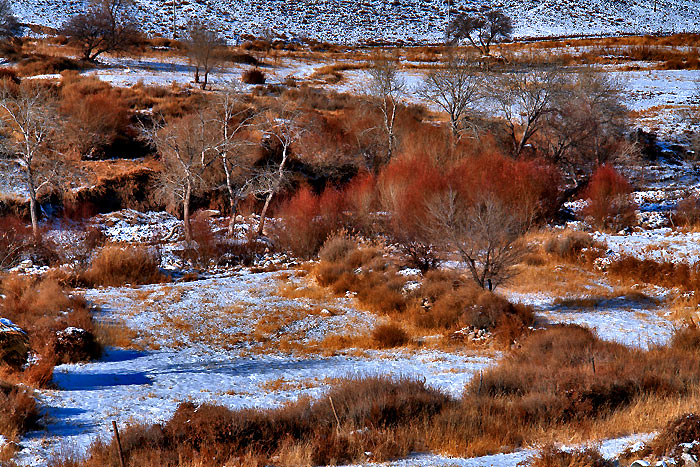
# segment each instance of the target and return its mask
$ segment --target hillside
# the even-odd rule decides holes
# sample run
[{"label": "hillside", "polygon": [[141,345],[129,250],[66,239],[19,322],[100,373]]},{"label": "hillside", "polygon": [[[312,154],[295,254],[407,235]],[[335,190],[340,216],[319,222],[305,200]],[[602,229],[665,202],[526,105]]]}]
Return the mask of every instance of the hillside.
[{"label": "hillside", "polygon": [[[285,0],[180,0],[176,6],[176,22],[180,27],[193,17],[215,18],[221,25],[221,32],[232,42],[241,34],[263,35],[268,30],[292,38],[308,37],[319,40],[343,43],[362,43],[374,41],[437,42],[442,39],[446,17],[445,0],[331,0],[290,2]],[[527,37],[633,33],[700,31],[699,0],[591,0],[570,0],[566,2],[551,0],[507,0],[484,2],[472,0],[456,0],[452,9],[460,10],[478,7],[487,4],[505,9],[514,20],[516,37]],[[88,0],[23,0],[12,2],[17,15],[23,22],[54,27],[59,26],[67,17],[85,9]],[[144,20],[143,26],[147,33],[158,33],[170,36],[172,29],[172,2],[157,0],[135,0]]]}]

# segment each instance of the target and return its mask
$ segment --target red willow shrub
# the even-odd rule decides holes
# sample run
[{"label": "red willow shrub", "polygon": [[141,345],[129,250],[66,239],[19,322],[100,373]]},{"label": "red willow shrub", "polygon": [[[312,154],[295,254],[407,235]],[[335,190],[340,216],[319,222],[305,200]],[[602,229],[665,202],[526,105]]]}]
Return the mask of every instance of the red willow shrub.
[{"label": "red willow shrub", "polygon": [[627,180],[610,165],[601,165],[594,172],[584,194],[584,198],[589,201],[582,214],[591,220],[593,226],[600,229],[619,230],[634,225],[636,221],[635,212],[636,206],[630,197],[632,188]]},{"label": "red willow shrub", "polygon": [[344,197],[341,192],[333,188],[328,188],[319,195],[314,194],[310,188],[306,186],[300,189],[287,201],[283,203],[279,209],[279,217],[282,221],[282,227],[275,230],[279,245],[297,256],[307,258],[315,255],[328,237],[345,225],[344,202]]},{"label": "red willow shrub", "polygon": [[391,214],[384,221],[384,231],[400,249],[407,259],[409,264],[425,272],[438,266],[439,260],[432,241],[433,235],[430,228],[430,214],[426,201],[446,190],[446,177],[436,166],[431,158],[424,156],[417,156],[409,158],[396,158],[383,169],[378,178],[377,189],[382,210]]}]

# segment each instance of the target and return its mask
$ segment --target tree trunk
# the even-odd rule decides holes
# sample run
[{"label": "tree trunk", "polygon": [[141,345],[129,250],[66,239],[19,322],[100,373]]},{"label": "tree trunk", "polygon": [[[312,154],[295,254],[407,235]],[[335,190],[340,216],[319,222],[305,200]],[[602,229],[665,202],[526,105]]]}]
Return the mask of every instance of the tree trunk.
[{"label": "tree trunk", "polygon": [[183,224],[186,242],[189,243],[192,241],[192,236],[190,220],[190,208],[191,188],[191,184],[188,180],[183,201]]},{"label": "tree trunk", "polygon": [[205,90],[208,83],[208,71],[205,71],[204,74],[204,79],[202,84],[201,87],[202,90]]},{"label": "tree trunk", "polygon": [[235,228],[237,213],[237,201],[232,195],[230,198],[230,216],[228,228],[228,236],[233,237],[235,232]]},{"label": "tree trunk", "polygon": [[37,203],[36,194],[32,186],[30,189],[30,215],[31,219],[32,229],[33,236],[35,241],[39,241],[38,215],[37,214]]},{"label": "tree trunk", "polygon": [[195,72],[194,79],[195,83],[199,83],[200,81],[199,71],[199,67],[195,67]]},{"label": "tree trunk", "polygon": [[260,219],[258,227],[256,233],[258,237],[262,236],[268,208],[274,193],[272,190],[267,196],[265,203],[260,215]]}]

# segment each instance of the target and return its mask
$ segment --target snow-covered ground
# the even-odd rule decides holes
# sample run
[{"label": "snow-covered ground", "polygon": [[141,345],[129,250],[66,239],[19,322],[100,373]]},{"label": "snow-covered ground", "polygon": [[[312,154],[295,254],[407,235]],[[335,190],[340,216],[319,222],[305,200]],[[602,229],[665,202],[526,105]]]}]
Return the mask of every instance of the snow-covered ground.
[{"label": "snow-covered ground", "polygon": [[560,301],[544,293],[533,294],[507,293],[507,297],[513,301],[533,306],[541,324],[577,324],[594,330],[601,339],[621,343],[630,347],[648,348],[655,345],[663,345],[672,337],[675,327],[674,323],[665,316],[665,310],[652,301],[642,302],[624,297],[612,298],[574,297],[597,300],[593,306],[587,300],[578,305],[575,299],[569,302]]},{"label": "snow-covered ground", "polygon": [[[139,332],[139,341],[148,351],[109,349],[101,362],[56,366],[54,381],[60,389],[39,391],[39,398],[50,421],[44,430],[32,433],[24,440],[17,460],[24,465],[43,465],[52,454],[70,450],[82,453],[97,436],[108,437],[112,419],[121,423],[166,421],[182,401],[212,402],[233,408],[250,407],[272,407],[295,400],[304,395],[319,397],[336,379],[377,374],[423,379],[429,385],[457,397],[474,373],[494,363],[493,355],[481,355],[466,351],[451,353],[434,350],[360,351],[350,349],[328,355],[319,352],[304,352],[303,348],[334,334],[347,335],[370,332],[376,319],[373,315],[355,309],[351,299],[286,299],[277,295],[278,286],[291,282],[300,285],[302,279],[285,271],[272,273],[242,273],[185,283],[89,290],[86,296],[92,303],[102,305],[97,319],[109,322],[123,322]],[[278,347],[283,338],[299,344],[297,352],[281,352]]]},{"label": "snow-covered ground", "polygon": [[[175,22],[180,35],[188,21],[194,18],[205,18],[218,24],[218,31],[234,43],[243,33],[259,36],[277,35],[292,38],[310,38],[340,43],[364,43],[371,41],[439,42],[444,40],[445,26],[448,20],[446,3],[440,0],[369,0],[361,2],[346,0],[304,0],[296,2],[281,0],[200,0],[193,2],[187,0],[176,3]],[[700,20],[696,14],[699,5],[698,0],[642,0],[635,2],[620,0],[571,0],[567,2],[526,0],[483,1],[471,0],[458,0],[451,3],[453,12],[490,6],[503,9],[513,20],[515,37],[588,35],[593,34],[642,33],[698,31]],[[89,0],[24,0],[11,3],[22,22],[58,27],[69,17],[86,9]],[[142,28],[150,34],[158,33],[168,36],[172,35],[173,12],[171,3],[154,0],[136,0],[136,6]]]}]

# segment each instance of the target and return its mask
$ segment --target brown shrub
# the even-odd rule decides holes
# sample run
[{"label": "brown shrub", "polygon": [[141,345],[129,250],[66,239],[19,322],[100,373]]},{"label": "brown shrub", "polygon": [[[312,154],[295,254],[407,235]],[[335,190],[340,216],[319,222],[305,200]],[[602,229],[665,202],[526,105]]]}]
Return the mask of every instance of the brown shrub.
[{"label": "brown shrub", "polygon": [[631,256],[622,256],[621,258],[610,263],[606,268],[610,275],[623,279],[645,282],[645,283],[659,285],[665,287],[678,287],[687,291],[693,291],[700,290],[700,264],[695,262],[692,266],[684,263],[659,262],[648,259],[641,259]]},{"label": "brown shrub", "polygon": [[339,262],[346,258],[349,253],[358,248],[358,244],[357,240],[348,235],[347,231],[341,230],[328,237],[319,251],[319,259],[324,262],[329,263]]},{"label": "brown shrub", "polygon": [[0,380],[0,434],[10,440],[16,440],[24,433],[33,428],[37,428],[37,423],[39,419],[39,410],[35,400],[30,390],[10,385]]},{"label": "brown shrub", "polygon": [[0,217],[0,269],[7,269],[16,266],[21,260],[22,256],[31,243],[33,243],[33,238],[31,228],[23,221],[15,217]]},{"label": "brown shrub", "polygon": [[577,231],[568,231],[561,234],[548,238],[544,244],[544,250],[549,253],[559,258],[569,260],[576,260],[584,249],[591,248],[594,244],[592,237],[588,233]]},{"label": "brown shrub", "polygon": [[414,324],[421,328],[433,330],[455,330],[459,327],[468,327],[493,331],[504,344],[510,344],[520,336],[534,321],[534,313],[530,307],[508,302],[505,298],[477,287],[471,280],[466,280],[455,272],[441,271],[430,271],[426,275],[414,298],[414,304],[412,314]]},{"label": "brown shrub", "polygon": [[265,76],[264,72],[258,69],[249,69],[244,72],[241,79],[243,83],[247,84],[256,85],[260,85],[265,84],[266,80],[266,76]]},{"label": "brown shrub", "polygon": [[87,64],[67,57],[57,56],[53,56],[38,54],[32,54],[23,58],[17,63],[16,67],[18,75],[23,77],[47,74],[55,74],[60,73],[66,70],[79,70],[87,68]]},{"label": "brown shrub", "polygon": [[680,443],[694,443],[689,453],[696,456],[700,455],[700,446],[695,444],[700,438],[700,416],[694,413],[689,413],[680,416],[675,419],[670,421],[664,429],[655,437],[651,443],[652,451],[658,456],[669,456],[675,458],[678,462],[684,451]]},{"label": "brown shrub", "polygon": [[700,199],[696,196],[691,196],[679,201],[671,216],[674,225],[689,227],[695,227],[700,225]]},{"label": "brown shrub", "polygon": [[539,453],[528,460],[528,465],[532,467],[612,467],[617,465],[615,462],[604,459],[598,450],[591,448],[587,448],[582,450],[566,451],[558,449],[552,445],[547,445],[538,452]]},{"label": "brown shrub", "polygon": [[161,259],[158,252],[150,248],[129,246],[123,247],[109,245],[102,248],[92,261],[90,266],[81,276],[81,281],[89,286],[122,286],[126,284],[146,284],[162,282],[166,279],[159,269]]},{"label": "brown shrub", "polygon": [[127,139],[136,138],[135,133],[129,131],[129,107],[118,91],[112,89],[110,85],[94,77],[85,78],[73,73],[64,73],[61,90],[61,101],[59,110],[64,118],[63,134],[66,150],[72,152],[79,157],[91,159],[102,158],[108,149],[118,138]]},{"label": "brown shrub", "polygon": [[[168,422],[163,425],[135,425],[122,430],[121,441],[127,463],[134,465],[153,465],[146,462],[155,459],[161,466],[174,466],[195,460],[205,465],[220,466],[230,459],[247,460],[255,459],[265,465],[282,450],[288,452],[298,446],[305,446],[304,451],[311,452],[314,465],[364,461],[366,451],[376,451],[386,458],[405,455],[420,444],[416,436],[397,444],[390,429],[427,420],[450,402],[448,397],[415,381],[377,377],[346,381],[329,392],[328,396],[313,402],[303,399],[296,403],[279,409],[263,410],[245,409],[232,411],[223,407],[206,404],[197,406],[191,403],[182,403]],[[116,443],[96,442],[85,465],[115,465],[118,461]]]},{"label": "brown shrub", "polygon": [[400,326],[394,323],[389,323],[376,326],[372,332],[372,338],[379,347],[384,348],[390,348],[403,346],[410,342],[410,338],[406,331]]},{"label": "brown shrub", "polygon": [[[15,275],[8,275],[0,282],[0,289],[5,298],[0,301],[0,315],[9,319],[27,332],[31,349],[40,356],[38,362],[28,367],[18,378],[33,386],[44,387],[50,383],[53,367],[57,362],[70,363],[95,359],[101,354],[101,347],[94,341],[94,328],[91,315],[84,300],[75,296],[69,296],[56,279],[51,277],[40,278]],[[80,329],[85,338],[86,345],[79,351],[77,346],[61,345],[61,333],[70,328]]]}]

